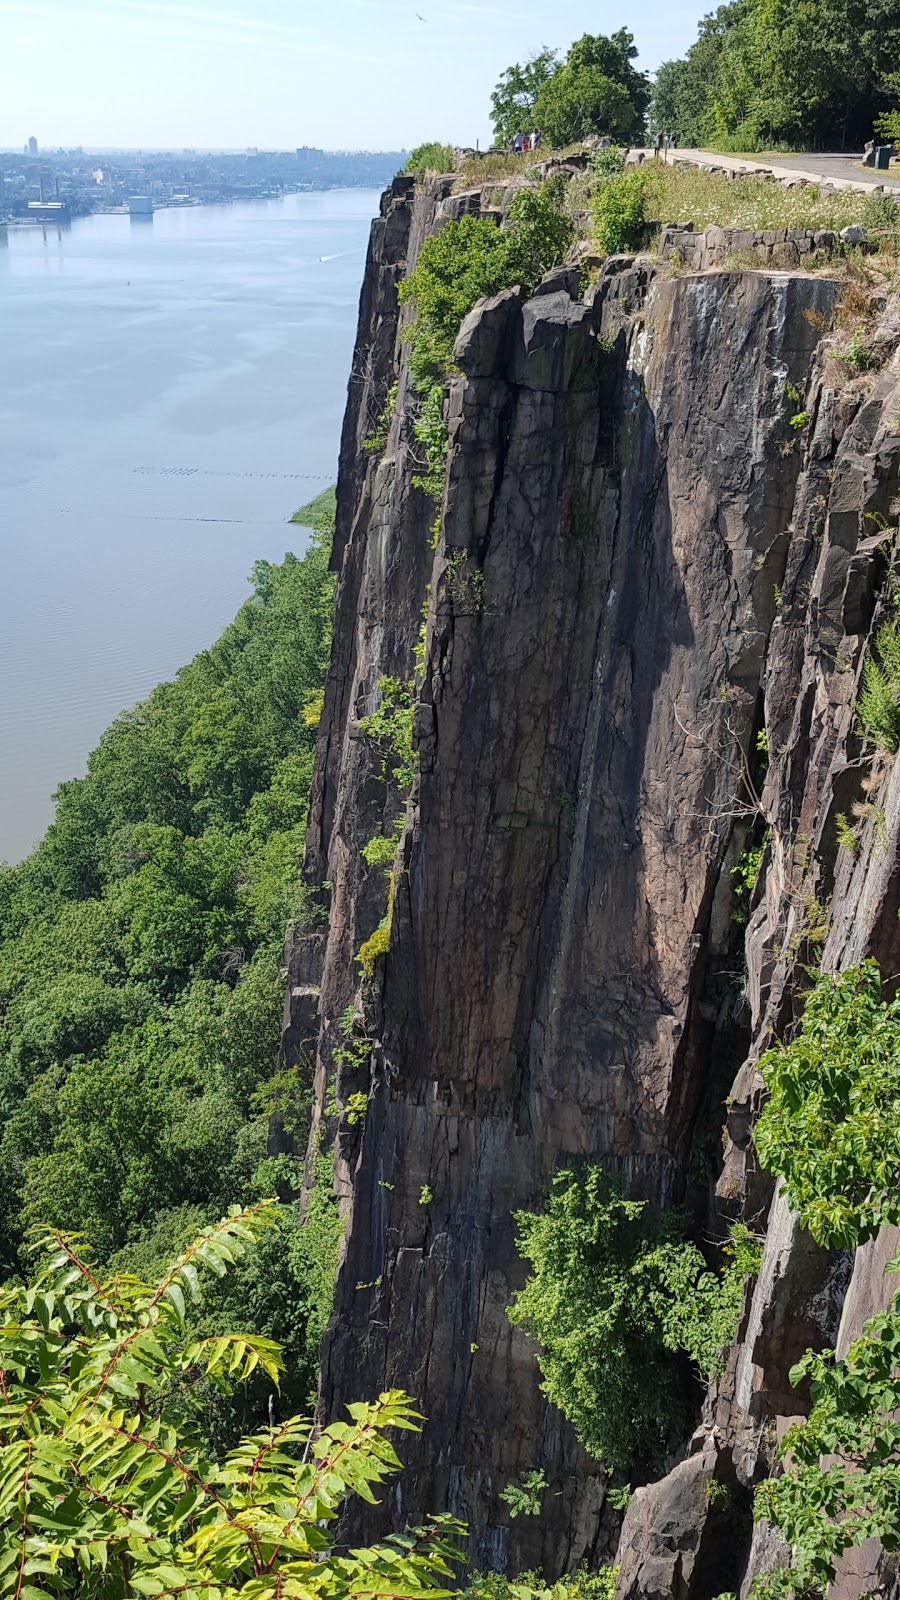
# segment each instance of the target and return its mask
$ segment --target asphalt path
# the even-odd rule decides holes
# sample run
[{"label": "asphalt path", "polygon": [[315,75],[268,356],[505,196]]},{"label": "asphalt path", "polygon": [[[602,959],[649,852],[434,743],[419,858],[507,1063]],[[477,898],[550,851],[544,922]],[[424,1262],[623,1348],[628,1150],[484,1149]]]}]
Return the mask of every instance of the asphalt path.
[{"label": "asphalt path", "polygon": [[813,171],[827,179],[838,178],[900,188],[900,177],[862,167],[860,155],[803,153],[786,156],[765,155],[763,163],[777,169],[790,171],[794,170]]},{"label": "asphalt path", "polygon": [[[676,149],[666,152],[669,164],[681,159],[694,163],[719,167],[730,171],[754,173],[769,172],[779,176],[798,176],[813,182],[829,182],[840,188],[853,188],[866,192],[883,185],[892,189],[900,189],[900,177],[862,167],[861,155],[802,152],[789,155],[766,154],[759,156],[737,157],[696,149]],[[652,150],[646,154],[652,158]]]}]

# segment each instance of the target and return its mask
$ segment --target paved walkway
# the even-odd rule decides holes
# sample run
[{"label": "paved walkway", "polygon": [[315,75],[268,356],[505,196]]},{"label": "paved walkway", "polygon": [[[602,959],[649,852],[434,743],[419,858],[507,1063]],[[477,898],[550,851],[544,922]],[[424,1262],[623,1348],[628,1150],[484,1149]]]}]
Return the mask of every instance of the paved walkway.
[{"label": "paved walkway", "polygon": [[[861,168],[861,156],[842,154],[797,153],[790,155],[768,155],[743,158],[695,149],[677,149],[666,152],[669,165],[680,159],[699,164],[716,166],[733,172],[751,174],[770,174],[801,177],[811,182],[827,182],[835,187],[869,192],[880,186],[900,189],[900,177]],[[647,157],[652,158],[654,152],[646,151]]]}]

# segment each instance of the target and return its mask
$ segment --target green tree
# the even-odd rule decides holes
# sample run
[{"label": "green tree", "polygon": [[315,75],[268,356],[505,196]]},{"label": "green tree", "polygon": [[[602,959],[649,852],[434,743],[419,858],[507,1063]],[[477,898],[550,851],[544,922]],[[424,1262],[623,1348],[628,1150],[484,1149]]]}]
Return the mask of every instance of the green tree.
[{"label": "green tree", "polygon": [[531,1265],[530,1277],[509,1308],[510,1320],[537,1339],[544,1392],[569,1418],[586,1448],[609,1466],[633,1469],[658,1464],[678,1434],[685,1416],[685,1371],[676,1358],[687,1356],[705,1379],[714,1368],[720,1348],[734,1336],[745,1272],[758,1270],[759,1252],[753,1240],[741,1233],[731,1243],[731,1261],[723,1274],[709,1271],[699,1250],[685,1238],[683,1221],[676,1213],[654,1211],[644,1202],[625,1199],[617,1182],[597,1166],[564,1169],[555,1176],[544,1214],[516,1213],[519,1252]]},{"label": "green tree", "polygon": [[900,21],[893,0],[876,0],[870,7],[861,0],[801,0],[796,6],[787,0],[736,0],[702,19],[698,39],[682,61],[666,63],[657,74],[651,114],[654,127],[673,127],[681,144],[752,150],[783,142],[798,148],[860,148],[891,101],[889,80],[900,52]]},{"label": "green tree", "polygon": [[610,37],[585,35],[570,47],[566,59],[538,92],[534,108],[535,120],[547,143],[559,148],[596,134],[608,136],[618,143],[628,144],[643,140],[645,116],[650,97],[649,80],[631,65],[637,54],[632,35],[623,28]]},{"label": "green tree", "polygon": [[445,1518],[366,1550],[336,1555],[328,1530],[345,1495],[355,1493],[367,1499],[401,1466],[385,1429],[416,1429],[419,1419],[405,1394],[386,1392],[374,1403],[349,1406],[350,1421],[334,1423],[314,1436],[312,1422],[293,1415],[244,1440],[220,1461],[210,1459],[190,1419],[191,1394],[200,1378],[229,1391],[261,1369],[274,1397],[283,1363],[279,1347],[261,1336],[230,1332],[197,1339],[186,1329],[186,1304],[201,1297],[204,1268],[221,1276],[271,1221],[271,1205],[230,1215],[204,1231],[152,1286],[130,1277],[104,1279],[77,1242],[54,1230],[40,1240],[37,1269],[29,1285],[14,1284],[0,1293],[0,1593],[27,1600],[48,1594],[118,1600],[124,1595],[203,1597],[343,1600],[371,1594],[432,1600],[447,1593],[459,1525]]},{"label": "green tree", "polygon": [[[257,1172],[265,1164],[266,1089],[277,1056],[283,995],[279,966],[286,921],[306,909],[298,883],[317,718],[309,709],[321,692],[329,655],[333,598],[327,538],[319,537],[302,557],[255,564],[252,595],[216,643],[109,728],[88,760],[86,777],[60,786],[54,823],[27,862],[0,870],[0,1257],[13,1271],[26,1227],[41,1223],[88,1231],[105,1257],[144,1244],[158,1226],[161,1238],[211,1219],[230,1199],[258,1194]],[[286,1293],[296,1293],[296,1339],[306,1325],[303,1275],[285,1261],[297,1241],[284,1229],[266,1248],[283,1250]],[[296,1071],[306,1114],[310,1075]]]},{"label": "green tree", "polygon": [[541,51],[534,53],[525,63],[512,66],[501,75],[491,97],[491,112],[495,140],[500,144],[508,144],[516,133],[529,131],[536,126],[535,102],[542,87],[555,73],[560,63],[559,53],[544,47]]}]

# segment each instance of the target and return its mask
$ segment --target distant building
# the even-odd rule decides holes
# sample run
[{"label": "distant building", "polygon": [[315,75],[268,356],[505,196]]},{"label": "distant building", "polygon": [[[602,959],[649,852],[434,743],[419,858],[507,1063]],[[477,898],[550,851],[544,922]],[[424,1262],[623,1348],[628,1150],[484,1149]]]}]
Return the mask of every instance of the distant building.
[{"label": "distant building", "polygon": [[39,153],[38,140],[33,136],[29,137],[27,149],[30,157],[37,157]]},{"label": "distant building", "polygon": [[153,202],[150,196],[141,195],[129,197],[128,204],[129,212],[131,216],[152,216],[153,212]]},{"label": "distant building", "polygon": [[67,201],[61,200],[28,201],[27,212],[29,219],[42,222],[66,222],[70,220],[70,207]]}]

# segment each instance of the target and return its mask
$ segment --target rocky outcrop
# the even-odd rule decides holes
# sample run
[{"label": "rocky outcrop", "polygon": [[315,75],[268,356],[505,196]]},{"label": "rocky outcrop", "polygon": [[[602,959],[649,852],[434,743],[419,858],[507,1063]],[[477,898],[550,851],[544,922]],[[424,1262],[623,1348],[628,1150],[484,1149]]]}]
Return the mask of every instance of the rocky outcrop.
[{"label": "rocky outcrop", "polygon": [[840,241],[835,231],[780,228],[750,230],[711,225],[696,233],[691,226],[665,226],[660,233],[659,254],[662,260],[675,260],[694,271],[702,271],[735,264],[735,258],[744,266],[758,262],[760,266],[791,269],[809,265],[809,258],[830,256]]},{"label": "rocky outcrop", "polygon": [[[574,271],[557,272],[530,301],[514,290],[478,305],[461,328],[446,406],[451,441],[441,517],[422,489],[396,286],[430,230],[483,199],[401,179],[386,196],[370,249],[342,451],[336,540],[337,621],[315,768],[305,871],[325,919],[292,937],[286,1040],[316,1054],[314,1145],[332,1135],[346,1230],[322,1360],[321,1411],[395,1385],[415,1395],[427,1420],[388,1499],[347,1523],[349,1538],[447,1508],[470,1523],[472,1563],[511,1571],[612,1559],[620,1517],[605,1501],[606,1477],[541,1393],[533,1346],[504,1314],[523,1278],[512,1214],[540,1204],[555,1166],[570,1156],[600,1159],[637,1195],[688,1205],[707,1226],[740,1212],[762,1227],[772,1196],[749,1146],[760,1049],[793,1011],[794,978],[819,907],[830,904],[826,963],[897,954],[895,827],[900,821],[900,784],[888,771],[856,856],[838,860],[833,817],[863,791],[852,704],[884,570],[879,530],[897,491],[892,377],[837,390],[819,351],[840,285],[813,275],[758,271],[677,273],[644,259],[613,261],[582,301]],[[750,1497],[792,1396],[785,1392],[786,1345],[835,1337],[851,1262],[810,1246],[777,1201],[763,1271],[701,1429],[667,1479],[634,1495],[623,1534],[621,1594],[712,1600],[775,1549],[751,1538]],[[410,793],[396,791],[360,721],[377,707],[384,674],[413,687],[416,776]],[[747,940],[749,1005],[743,1001],[730,872],[761,812],[771,829]],[[386,915],[385,867],[367,865],[361,847],[404,815],[391,892],[389,945],[363,983],[356,953]],[[538,1465],[548,1480],[540,1517],[511,1520],[500,1492]],[[717,1198],[709,1155],[735,1073]],[[369,1097],[363,1120],[339,1109],[361,1091]],[[350,1016],[359,1051],[338,1048]],[[767,730],[768,778],[757,748]]]},{"label": "rocky outcrop", "polygon": [[[789,1384],[788,1369],[806,1347],[845,1349],[868,1317],[887,1304],[895,1287],[883,1274],[897,1241],[893,1228],[855,1254],[822,1250],[802,1231],[780,1194],[770,1206],[768,1180],[756,1167],[749,1135],[762,1088],[755,1062],[769,1042],[799,1020],[810,957],[835,971],[874,955],[893,987],[900,953],[898,864],[900,767],[862,745],[855,714],[862,664],[886,598],[885,581],[896,535],[900,475],[896,311],[883,305],[881,320],[868,334],[886,362],[879,374],[852,381],[833,359],[817,365],[803,403],[809,414],[803,469],[797,485],[788,560],[762,682],[770,764],[760,803],[769,825],[769,839],[746,940],[751,1046],[729,1096],[725,1158],[718,1184],[720,1200],[767,1230],[762,1269],[750,1296],[725,1378],[708,1400],[701,1447],[714,1443],[730,1459],[738,1482],[747,1490],[774,1465],[774,1446],[796,1415],[805,1413],[809,1396]],[[872,1541],[842,1562],[832,1600],[857,1600],[886,1576],[884,1552]],[[740,1592],[747,1596],[755,1574],[787,1558],[773,1531],[761,1523],[755,1530]],[[678,1470],[654,1489],[659,1505],[682,1501]],[[839,848],[835,818],[839,813],[856,827],[856,849]],[[697,1580],[685,1593],[702,1598],[712,1592]]]}]

